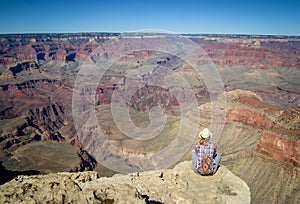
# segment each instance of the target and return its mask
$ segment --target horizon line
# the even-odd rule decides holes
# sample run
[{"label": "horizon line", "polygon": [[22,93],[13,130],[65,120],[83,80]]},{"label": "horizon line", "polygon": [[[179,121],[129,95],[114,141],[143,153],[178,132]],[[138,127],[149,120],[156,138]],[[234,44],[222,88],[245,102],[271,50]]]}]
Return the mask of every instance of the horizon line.
[{"label": "horizon line", "polygon": [[0,35],[35,35],[54,34],[62,35],[65,34],[113,34],[117,35],[133,33],[137,33],[154,34],[170,34],[186,36],[189,35],[196,35],[194,36],[201,35],[211,35],[218,36],[227,35],[246,36],[273,36],[292,37],[300,37],[300,35],[288,34],[263,34],[251,33],[253,34],[247,33],[200,33],[194,32],[188,33],[190,32],[183,33],[169,32],[171,33],[165,32],[157,32],[137,31],[126,31],[122,32],[112,31],[85,31],[81,32],[12,32],[4,33],[0,32]]}]

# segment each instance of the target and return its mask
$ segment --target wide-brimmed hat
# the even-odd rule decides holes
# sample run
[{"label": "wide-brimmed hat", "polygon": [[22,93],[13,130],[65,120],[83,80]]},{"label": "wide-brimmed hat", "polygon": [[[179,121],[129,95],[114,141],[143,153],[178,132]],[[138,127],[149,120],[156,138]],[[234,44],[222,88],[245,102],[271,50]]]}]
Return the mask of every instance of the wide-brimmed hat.
[{"label": "wide-brimmed hat", "polygon": [[211,137],[212,135],[212,134],[209,130],[208,128],[204,128],[199,134],[199,138],[202,139],[200,138],[206,139]]}]

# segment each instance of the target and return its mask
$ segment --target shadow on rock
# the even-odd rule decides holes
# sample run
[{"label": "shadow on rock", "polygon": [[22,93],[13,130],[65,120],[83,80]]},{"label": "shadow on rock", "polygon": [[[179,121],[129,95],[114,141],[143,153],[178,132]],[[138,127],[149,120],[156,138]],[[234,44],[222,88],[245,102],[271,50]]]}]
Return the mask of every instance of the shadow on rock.
[{"label": "shadow on rock", "polygon": [[1,185],[15,178],[19,175],[36,175],[40,173],[40,171],[36,170],[20,171],[12,171],[5,169],[5,167],[3,165],[3,161],[0,161],[0,185]]}]

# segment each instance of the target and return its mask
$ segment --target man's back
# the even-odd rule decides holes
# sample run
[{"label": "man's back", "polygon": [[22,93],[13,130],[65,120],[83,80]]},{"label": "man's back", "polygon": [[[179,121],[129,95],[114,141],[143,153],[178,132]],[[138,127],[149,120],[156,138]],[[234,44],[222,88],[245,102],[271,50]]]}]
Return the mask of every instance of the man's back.
[{"label": "man's back", "polygon": [[209,141],[211,138],[213,134],[210,132],[208,128],[204,128],[199,134],[198,136],[200,140],[196,143],[195,148],[191,155],[192,159],[192,166],[195,173],[203,175],[211,174],[215,173],[218,167],[221,160],[221,154],[217,154],[216,151],[216,145],[212,143]]},{"label": "man's back", "polygon": [[197,141],[195,148],[195,153],[196,153],[198,157],[200,162],[206,157],[204,156],[207,156],[212,159],[214,159],[216,155],[216,145],[210,142],[209,142],[205,145],[200,145],[199,141],[198,143]]}]

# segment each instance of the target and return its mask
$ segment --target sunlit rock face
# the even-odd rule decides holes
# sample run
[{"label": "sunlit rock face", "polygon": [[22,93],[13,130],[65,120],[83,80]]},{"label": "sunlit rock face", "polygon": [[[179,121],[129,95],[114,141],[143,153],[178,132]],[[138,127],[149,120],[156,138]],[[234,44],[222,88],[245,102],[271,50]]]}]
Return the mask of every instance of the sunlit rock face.
[{"label": "sunlit rock face", "polygon": [[300,155],[300,146],[299,141],[297,141],[287,138],[283,136],[270,133],[265,133],[261,138],[258,145],[257,146],[257,152],[267,156],[275,160],[287,162],[288,166],[286,166],[287,170],[290,170],[289,166],[291,165],[296,167],[299,168],[300,166],[300,159],[299,161]]}]

